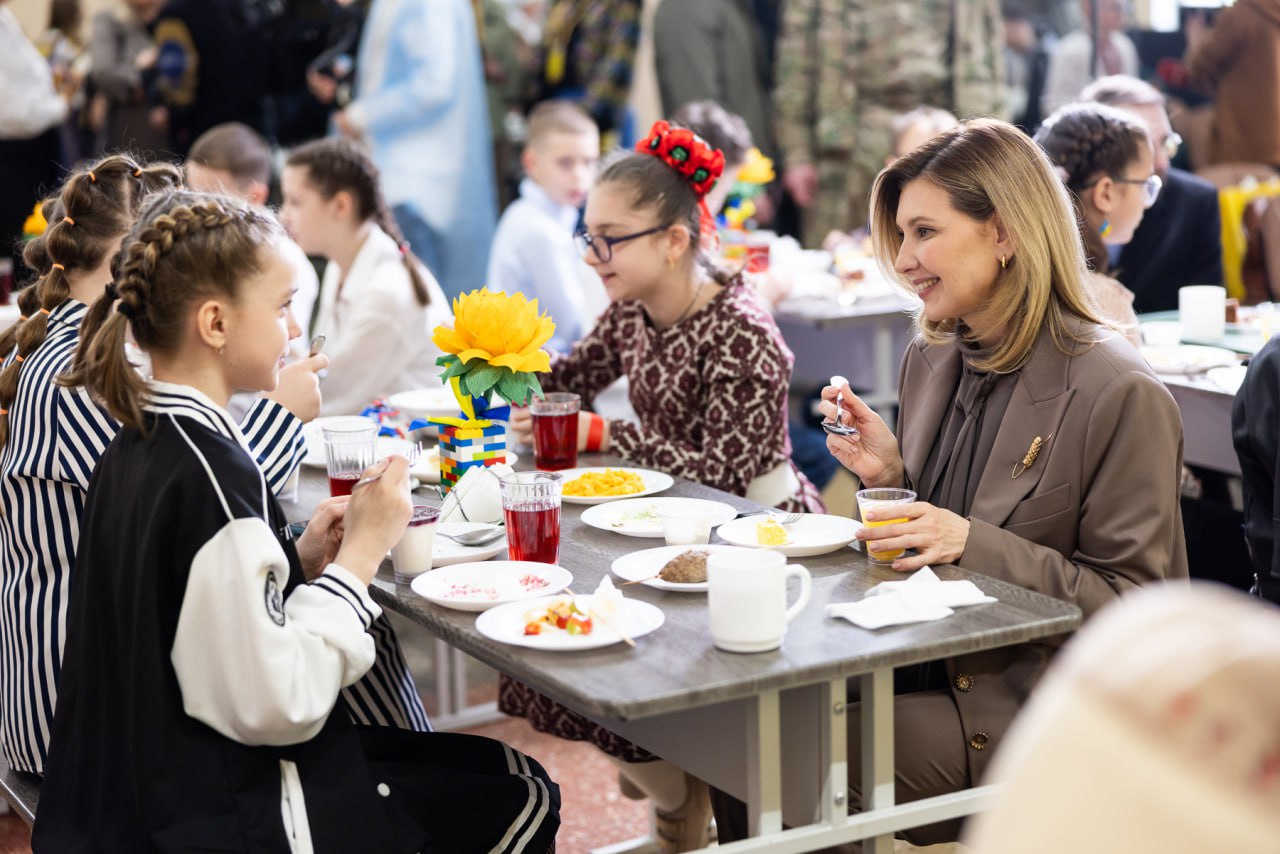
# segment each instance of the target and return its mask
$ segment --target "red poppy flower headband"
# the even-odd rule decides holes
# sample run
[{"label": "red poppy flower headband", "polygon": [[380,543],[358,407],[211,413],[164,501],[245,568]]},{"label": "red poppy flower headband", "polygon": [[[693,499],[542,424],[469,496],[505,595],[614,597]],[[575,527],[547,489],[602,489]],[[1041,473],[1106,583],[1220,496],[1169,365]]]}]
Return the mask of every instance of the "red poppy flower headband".
[{"label": "red poppy flower headband", "polygon": [[710,191],[723,173],[725,164],[723,152],[712,147],[691,130],[671,126],[668,122],[660,120],[652,125],[649,136],[637,143],[636,150],[658,157],[684,177],[699,200],[703,199]]}]

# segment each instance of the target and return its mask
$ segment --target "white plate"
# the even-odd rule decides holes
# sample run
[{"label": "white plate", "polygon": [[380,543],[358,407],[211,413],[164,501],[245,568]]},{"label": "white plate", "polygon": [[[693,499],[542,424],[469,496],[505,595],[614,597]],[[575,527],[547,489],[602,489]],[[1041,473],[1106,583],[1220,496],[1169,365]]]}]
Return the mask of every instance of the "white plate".
[{"label": "white plate", "polygon": [[659,589],[676,592],[697,593],[706,592],[708,586],[707,582],[693,583],[676,583],[654,578],[666,563],[678,555],[691,549],[703,550],[714,553],[723,552],[742,552],[749,551],[741,547],[718,544],[708,545],[668,546],[632,552],[615,559],[611,567],[613,573],[625,581],[643,581],[645,585]]},{"label": "white plate", "polygon": [[803,514],[799,521],[785,526],[790,538],[787,543],[777,546],[760,546],[757,539],[756,524],[769,518],[768,513],[736,519],[721,526],[717,532],[720,538],[733,545],[758,548],[770,548],[790,557],[814,556],[837,551],[855,540],[857,531],[862,523],[846,517],[823,514]]},{"label": "white plate", "polygon": [[[415,578],[411,585],[414,592],[435,604],[460,611],[481,611],[512,602],[522,602],[556,593],[571,585],[573,578],[569,571],[551,564],[521,561],[494,561],[492,562],[464,563],[423,573]],[[532,589],[526,588],[524,580],[529,578],[539,579],[542,583]]]},{"label": "white plate", "polygon": [[[449,387],[439,387],[418,389],[396,393],[387,398],[388,405],[410,419],[417,418],[430,418],[457,417],[461,408]],[[492,398],[491,407],[506,406],[506,401],[496,394]]]},{"label": "white plate", "polygon": [[[593,631],[586,635],[570,635],[566,632],[555,630],[536,635],[524,635],[524,628],[528,621],[526,615],[550,604],[555,597],[545,597],[540,599],[515,602],[489,609],[478,617],[475,626],[482,635],[498,642],[540,650],[555,651],[587,650],[622,643],[622,636],[598,619],[593,619]],[[652,632],[663,624],[665,617],[661,609],[649,603],[631,599],[623,599],[620,613],[612,619],[618,629],[634,639]],[[590,609],[594,596],[590,594],[575,596],[580,608]]]},{"label": "white plate", "polygon": [[705,499],[670,497],[622,499],[591,507],[584,511],[581,518],[584,523],[596,528],[634,537],[649,538],[663,538],[662,525],[658,513],[670,508],[682,511],[686,508],[711,517],[711,524],[713,528],[734,518],[738,511],[729,504]]},{"label": "white plate", "polygon": [[[500,555],[506,555],[508,546],[506,538],[500,538],[494,542],[481,546],[464,546],[448,538],[436,535],[433,540],[432,551],[432,567],[437,568],[470,562],[485,561]],[[457,534],[479,529],[491,529],[491,525],[467,522],[441,522],[437,530],[437,535],[441,531]]]},{"label": "white plate", "polygon": [[1140,351],[1151,367],[1157,374],[1194,374],[1206,372],[1211,368],[1238,365],[1239,359],[1236,352],[1223,348],[1195,345],[1180,345],[1174,348],[1164,348],[1142,347]]},{"label": "white plate", "polygon": [[589,505],[634,498],[660,493],[671,487],[675,483],[669,475],[651,470],[613,466],[608,467],[594,467],[567,469],[559,472],[563,476],[565,484],[587,472],[603,472],[609,469],[617,471],[634,472],[640,476],[645,488],[639,492],[622,495],[589,497],[562,495],[562,501],[566,503]]}]

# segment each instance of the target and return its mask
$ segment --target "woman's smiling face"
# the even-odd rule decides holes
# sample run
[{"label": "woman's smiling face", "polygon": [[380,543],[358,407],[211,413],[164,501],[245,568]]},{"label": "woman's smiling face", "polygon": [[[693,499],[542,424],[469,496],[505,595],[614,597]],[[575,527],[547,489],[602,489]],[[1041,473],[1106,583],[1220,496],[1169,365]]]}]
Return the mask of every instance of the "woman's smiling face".
[{"label": "woman's smiling face", "polygon": [[989,303],[1001,271],[1000,255],[1008,255],[994,219],[981,222],[955,209],[946,192],[924,177],[911,180],[902,188],[896,219],[903,240],[895,262],[895,270],[907,280],[911,289],[924,302],[924,316],[933,323],[957,317],[976,332],[981,332],[981,315]]}]

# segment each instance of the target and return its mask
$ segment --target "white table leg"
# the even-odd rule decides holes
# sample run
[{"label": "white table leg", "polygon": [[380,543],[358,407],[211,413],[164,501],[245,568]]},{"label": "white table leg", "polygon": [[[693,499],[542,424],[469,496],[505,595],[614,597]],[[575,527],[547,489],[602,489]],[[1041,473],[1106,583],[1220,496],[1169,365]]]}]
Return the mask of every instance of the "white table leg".
[{"label": "white table leg", "polygon": [[820,716],[820,757],[825,766],[822,786],[820,808],[821,820],[835,827],[843,826],[848,820],[848,767],[846,709],[847,690],[845,678],[826,682],[822,691],[825,713]]},{"label": "white table leg", "polygon": [[782,824],[781,793],[781,735],[779,691],[773,690],[759,693],[748,715],[747,746],[749,831],[752,837],[781,832]]},{"label": "white table leg", "polygon": [[[862,809],[865,813],[894,806],[894,759],[893,668],[881,668],[860,677],[861,720],[860,725],[862,764]],[[863,848],[864,854],[893,854],[893,838],[890,833],[865,841]]]}]

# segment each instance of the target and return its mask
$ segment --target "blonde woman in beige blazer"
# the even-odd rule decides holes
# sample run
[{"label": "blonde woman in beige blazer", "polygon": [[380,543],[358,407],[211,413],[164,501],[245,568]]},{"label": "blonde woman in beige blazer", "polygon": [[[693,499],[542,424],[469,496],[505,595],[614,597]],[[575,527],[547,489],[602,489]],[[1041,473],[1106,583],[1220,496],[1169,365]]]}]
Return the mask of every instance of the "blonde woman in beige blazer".
[{"label": "blonde woman in beige blazer", "polygon": [[[936,138],[881,172],[873,192],[872,229],[879,261],[922,299],[916,340],[907,350],[901,372],[898,437],[846,387],[825,389],[823,411],[832,416],[837,390],[861,434],[829,438],[829,450],[867,486],[906,486],[918,492],[919,500],[884,517],[909,520],[859,533],[880,552],[904,547],[915,551],[893,563],[902,572],[928,564],[955,564],[1074,603],[1088,616],[1139,585],[1188,576],[1178,491],[1182,449],[1181,421],[1174,401],[1131,344],[1099,322],[1087,281],[1088,271],[1067,192],[1042,150],[1011,126],[994,120],[974,120]],[[899,671],[896,719],[899,800],[906,801],[974,785],[1062,639],[957,657],[917,672]],[[948,822],[907,834],[913,843],[928,844],[956,838],[959,822]],[[858,715],[850,715],[851,762],[857,767]]]}]

